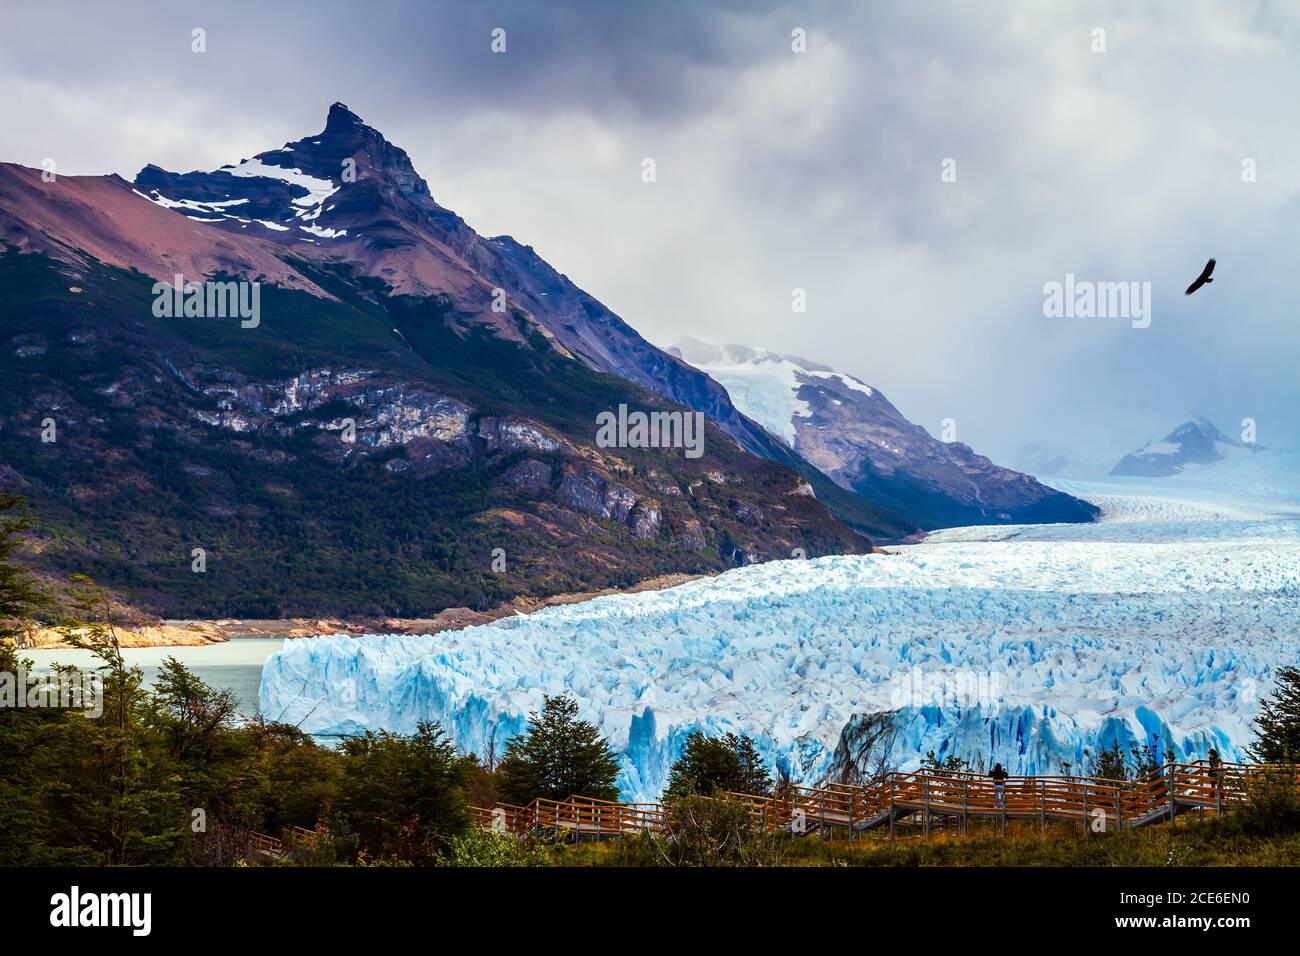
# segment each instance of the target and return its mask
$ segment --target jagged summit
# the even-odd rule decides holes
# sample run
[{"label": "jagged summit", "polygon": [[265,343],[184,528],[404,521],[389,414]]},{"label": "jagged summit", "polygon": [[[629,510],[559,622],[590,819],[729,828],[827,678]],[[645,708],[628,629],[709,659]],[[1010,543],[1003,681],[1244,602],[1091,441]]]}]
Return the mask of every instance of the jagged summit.
[{"label": "jagged summit", "polygon": [[339,125],[353,125],[362,124],[362,119],[345,104],[337,101],[330,106],[327,116],[326,132]]},{"label": "jagged summit", "polygon": [[209,172],[172,173],[150,164],[136,177],[135,188],[149,200],[199,221],[283,243],[290,242],[320,243],[329,239],[333,245],[399,213],[404,220],[412,218],[410,210],[393,209],[392,197],[400,196],[429,213],[438,209],[425,182],[416,172],[406,152],[393,144],[341,102],[331,105],[322,131]]}]

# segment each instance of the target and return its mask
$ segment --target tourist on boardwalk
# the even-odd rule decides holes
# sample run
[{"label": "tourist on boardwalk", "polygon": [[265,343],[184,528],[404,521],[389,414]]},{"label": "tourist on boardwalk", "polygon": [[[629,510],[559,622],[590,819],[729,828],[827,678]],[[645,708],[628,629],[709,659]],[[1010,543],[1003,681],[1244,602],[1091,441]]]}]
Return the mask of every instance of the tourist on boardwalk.
[{"label": "tourist on boardwalk", "polygon": [[1208,752],[1208,764],[1210,773],[1212,780],[1212,795],[1217,799],[1221,790],[1221,760],[1217,749],[1211,748]]},{"label": "tourist on boardwalk", "polygon": [[995,792],[998,805],[1002,806],[1004,802],[1005,792],[1005,782],[1009,776],[1008,772],[1004,769],[1000,763],[995,763],[989,775],[994,782]]}]

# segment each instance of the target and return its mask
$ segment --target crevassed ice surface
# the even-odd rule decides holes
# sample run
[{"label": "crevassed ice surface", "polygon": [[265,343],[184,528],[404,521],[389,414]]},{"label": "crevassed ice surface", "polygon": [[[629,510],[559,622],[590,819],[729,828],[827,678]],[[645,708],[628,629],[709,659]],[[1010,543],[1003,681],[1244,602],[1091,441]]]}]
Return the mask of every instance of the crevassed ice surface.
[{"label": "crevassed ice surface", "polygon": [[1079,770],[1100,747],[1149,743],[1184,757],[1203,756],[1211,745],[1233,760],[1252,739],[1251,721],[1278,665],[1296,663],[1300,591],[1300,457],[1269,451],[1169,478],[1056,483],[1103,506],[1098,524],[952,529],[887,554],[776,562],[736,570],[664,591],[606,597],[456,632],[425,636],[323,637],[290,641],[265,665],[260,696],[263,713],[321,734],[350,734],[366,728],[411,731],[420,719],[441,723],[460,746],[483,754],[494,738],[498,755],[547,693],[568,692],[622,753],[621,797],[640,800],[657,797],[688,732],[748,732],[771,764],[810,784],[831,773],[837,744],[855,716],[891,713],[890,765],[914,769],[929,750],[1007,765],[1013,772],[1060,772],[1063,760]]}]

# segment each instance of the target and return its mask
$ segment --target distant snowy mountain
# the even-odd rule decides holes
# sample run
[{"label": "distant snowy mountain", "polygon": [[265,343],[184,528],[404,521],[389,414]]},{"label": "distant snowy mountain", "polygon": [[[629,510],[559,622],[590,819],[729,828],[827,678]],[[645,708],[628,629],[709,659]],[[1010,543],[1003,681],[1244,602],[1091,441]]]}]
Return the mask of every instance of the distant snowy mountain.
[{"label": "distant snowy mountain", "polygon": [[1022,446],[1015,451],[1013,464],[1019,470],[1038,476],[1046,476],[1061,473],[1072,463],[1068,454],[1057,448],[1042,442],[1033,442]]},{"label": "distant snowy mountain", "polygon": [[724,385],[738,410],[761,424],[841,486],[915,518],[927,530],[969,524],[1078,522],[1095,520],[1096,507],[1048,487],[1029,476],[994,464],[962,443],[940,441],[904,417],[882,393],[853,376],[803,358],[740,345],[717,346],[687,337],[667,349]]},{"label": "distant snowy mountain", "polygon": [[1198,417],[1179,426],[1161,440],[1151,442],[1120,460],[1109,473],[1113,476],[1148,477],[1165,477],[1181,473],[1186,467],[1206,465],[1240,455],[1263,450],[1262,446],[1244,443],[1226,436],[1205,418]]}]

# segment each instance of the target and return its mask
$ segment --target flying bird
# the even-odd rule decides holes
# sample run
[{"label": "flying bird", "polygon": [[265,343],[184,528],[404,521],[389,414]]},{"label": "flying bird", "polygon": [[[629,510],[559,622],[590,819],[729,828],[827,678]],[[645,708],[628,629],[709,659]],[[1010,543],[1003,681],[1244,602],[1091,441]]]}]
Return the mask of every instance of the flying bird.
[{"label": "flying bird", "polygon": [[1201,273],[1196,279],[1185,291],[1185,295],[1190,295],[1206,284],[1214,281],[1211,277],[1217,261],[1213,258],[1210,258]]}]

